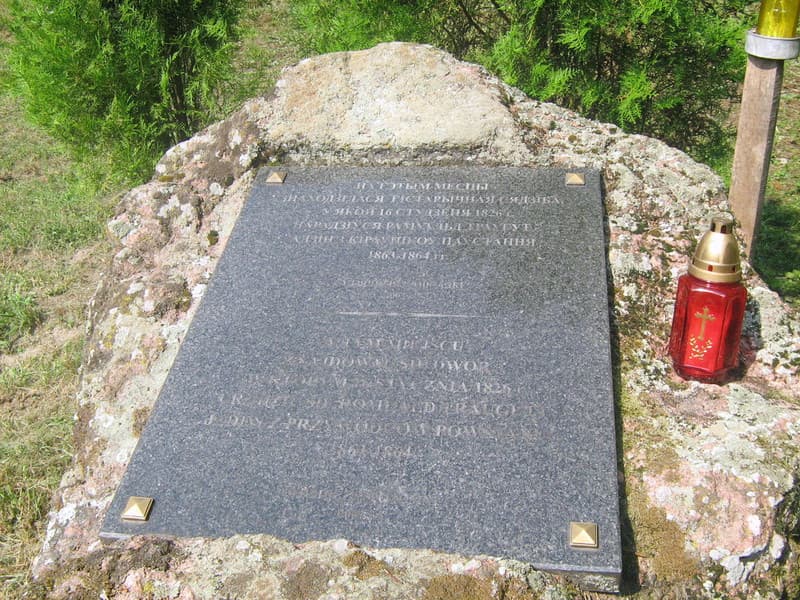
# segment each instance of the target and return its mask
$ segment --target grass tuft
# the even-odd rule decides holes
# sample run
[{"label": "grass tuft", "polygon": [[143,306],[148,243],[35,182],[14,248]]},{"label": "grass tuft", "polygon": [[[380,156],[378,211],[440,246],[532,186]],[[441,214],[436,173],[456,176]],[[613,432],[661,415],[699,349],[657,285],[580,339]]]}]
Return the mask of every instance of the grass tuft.
[{"label": "grass tuft", "polygon": [[80,360],[82,344],[79,340],[73,340],[45,354],[31,358],[0,371],[0,512],[0,582],[9,593],[22,590],[28,579],[28,567],[40,545],[52,494],[71,458],[74,404],[72,399],[77,385],[77,370]]},{"label": "grass tuft", "polygon": [[27,567],[38,549],[53,490],[57,485],[63,472],[71,457],[71,431],[73,424],[70,404],[66,403],[55,407],[54,413],[49,406],[46,412],[37,412],[0,419],[0,582],[13,588],[22,584],[27,578]]},{"label": "grass tuft", "polygon": [[32,331],[37,324],[41,322],[43,315],[37,304],[34,294],[25,288],[24,282],[14,273],[9,274],[3,273],[0,277],[0,351],[7,352],[16,340],[23,335]]}]

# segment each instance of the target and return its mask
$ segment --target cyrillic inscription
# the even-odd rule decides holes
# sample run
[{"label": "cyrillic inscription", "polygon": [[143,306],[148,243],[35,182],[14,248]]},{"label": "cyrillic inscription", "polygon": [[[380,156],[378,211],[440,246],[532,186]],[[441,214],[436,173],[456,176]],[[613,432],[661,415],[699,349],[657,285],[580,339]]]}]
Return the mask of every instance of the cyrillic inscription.
[{"label": "cyrillic inscription", "polygon": [[[511,220],[521,213],[519,208],[542,207],[561,204],[562,200],[556,195],[461,194],[460,192],[491,192],[491,184],[483,182],[380,182],[364,181],[356,184],[357,194],[320,194],[274,193],[273,200],[282,203],[318,207],[314,218],[294,221],[292,239],[296,245],[348,245],[369,247],[369,260],[388,261],[444,261],[447,255],[436,248],[473,245],[507,249],[536,247],[536,228],[532,222]],[[412,194],[387,192],[419,192]]]}]

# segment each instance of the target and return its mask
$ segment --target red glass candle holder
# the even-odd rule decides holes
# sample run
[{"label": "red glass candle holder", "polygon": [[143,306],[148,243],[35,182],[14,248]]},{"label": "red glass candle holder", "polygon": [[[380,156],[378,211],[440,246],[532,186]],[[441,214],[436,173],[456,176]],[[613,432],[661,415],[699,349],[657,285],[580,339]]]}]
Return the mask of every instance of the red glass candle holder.
[{"label": "red glass candle holder", "polygon": [[718,383],[723,382],[739,364],[739,350],[747,293],[741,282],[741,273],[738,246],[732,232],[732,220],[725,217],[714,217],[710,231],[705,234],[695,253],[688,273],[680,277],[672,325],[669,350],[676,373],[685,378]]}]

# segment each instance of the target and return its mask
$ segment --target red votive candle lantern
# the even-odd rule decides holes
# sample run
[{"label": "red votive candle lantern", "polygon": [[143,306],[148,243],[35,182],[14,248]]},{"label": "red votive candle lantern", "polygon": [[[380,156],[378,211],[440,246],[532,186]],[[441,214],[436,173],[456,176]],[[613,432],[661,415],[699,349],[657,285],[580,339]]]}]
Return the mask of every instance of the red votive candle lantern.
[{"label": "red votive candle lantern", "polygon": [[733,220],[724,216],[714,216],[709,231],[704,234],[694,254],[688,273],[679,277],[677,295],[673,318],[669,348],[675,370],[682,378],[717,383],[723,382],[739,364],[739,350],[747,293],[741,281],[742,277],[738,245],[732,232]]}]

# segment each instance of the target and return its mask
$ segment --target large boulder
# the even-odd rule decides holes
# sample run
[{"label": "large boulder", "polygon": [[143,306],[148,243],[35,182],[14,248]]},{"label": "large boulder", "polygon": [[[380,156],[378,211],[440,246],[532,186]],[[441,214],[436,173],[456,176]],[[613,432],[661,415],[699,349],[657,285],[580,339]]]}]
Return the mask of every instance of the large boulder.
[{"label": "large boulder", "polygon": [[248,101],[237,113],[166,152],[149,182],[126,193],[108,227],[117,249],[91,305],[76,428],[76,456],[60,486],[42,550],[33,567],[36,584],[51,597],[182,598],[500,598],[577,597],[579,593],[568,583],[515,562],[491,557],[464,557],[424,551],[357,548],[343,540],[312,542],[298,546],[264,535],[220,539],[132,540],[103,545],[97,538],[101,522],[259,166],[271,163],[321,165],[495,165],[592,167],[601,170],[604,180],[620,445],[620,466],[626,589],[645,597],[779,597],[798,593],[798,466],[800,328],[795,314],[745,265],[749,294],[740,378],[724,386],[685,382],[673,374],[665,352],[677,280],[712,213],[728,211],[724,184],[710,169],[656,140],[619,131],[615,126],[590,121],[554,105],[534,101],[476,67],[428,46],[392,43],[365,51],[317,56],[286,70],[271,96]]}]

